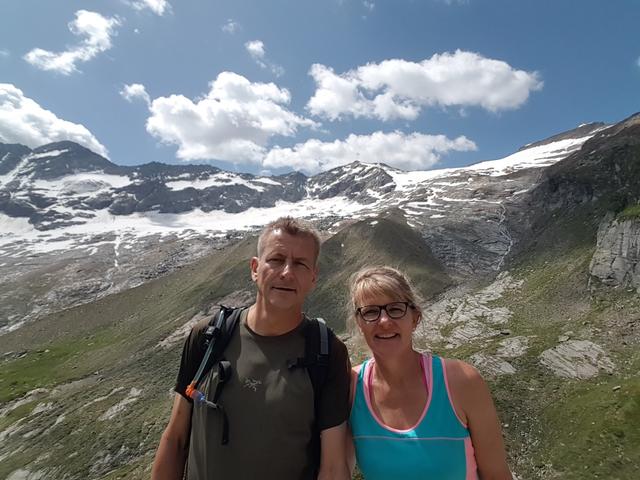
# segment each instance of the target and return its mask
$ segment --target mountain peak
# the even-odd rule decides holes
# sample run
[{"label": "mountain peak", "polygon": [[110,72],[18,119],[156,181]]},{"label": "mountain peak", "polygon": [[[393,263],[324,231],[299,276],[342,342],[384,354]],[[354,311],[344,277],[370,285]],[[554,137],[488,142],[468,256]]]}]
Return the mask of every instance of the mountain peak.
[{"label": "mountain peak", "polygon": [[75,152],[81,152],[85,153],[88,152],[95,155],[99,155],[87,148],[75,142],[67,140],[62,141],[54,142],[43,145],[32,150],[36,154],[40,153],[44,153],[59,150],[57,151],[63,150]]},{"label": "mountain peak", "polygon": [[552,136],[540,141],[528,144],[520,148],[518,151],[522,151],[531,148],[549,144],[563,140],[582,138],[593,134],[597,131],[605,128],[609,125],[601,122],[593,122],[589,123],[583,124],[575,128]]}]

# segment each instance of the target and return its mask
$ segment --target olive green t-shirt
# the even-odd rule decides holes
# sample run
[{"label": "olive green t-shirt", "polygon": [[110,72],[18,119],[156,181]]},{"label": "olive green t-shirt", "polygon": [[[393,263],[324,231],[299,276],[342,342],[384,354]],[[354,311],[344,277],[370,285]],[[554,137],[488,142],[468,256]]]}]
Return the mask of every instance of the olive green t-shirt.
[{"label": "olive green t-shirt", "polygon": [[[314,410],[314,394],[308,371],[304,368],[288,369],[287,362],[304,356],[305,342],[302,324],[288,333],[278,336],[262,336],[255,333],[246,325],[246,309],[223,355],[230,362],[232,372],[217,403],[225,409],[229,423],[229,440],[227,445],[221,445],[223,418],[220,412],[203,403],[193,404],[191,435],[188,462],[188,480],[217,479],[266,479],[292,480],[313,479],[317,469],[311,443],[313,434]],[[319,403],[318,426],[320,430],[336,426],[347,420],[349,409],[350,366],[346,346],[332,335],[329,368]],[[208,322],[204,321],[194,327],[185,344],[176,390],[184,396],[184,389],[191,381],[200,363],[191,359],[202,357],[202,336]],[[199,388],[209,400],[213,399],[219,370],[215,364]]]}]

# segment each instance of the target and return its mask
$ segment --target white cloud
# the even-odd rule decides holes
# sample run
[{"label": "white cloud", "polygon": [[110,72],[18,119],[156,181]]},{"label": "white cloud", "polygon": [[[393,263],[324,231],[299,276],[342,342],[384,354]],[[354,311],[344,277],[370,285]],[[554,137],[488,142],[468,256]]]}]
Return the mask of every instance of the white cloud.
[{"label": "white cloud", "polygon": [[265,55],[264,43],[258,39],[253,41],[249,41],[245,43],[245,48],[253,58],[257,60],[259,59],[263,59]]},{"label": "white cloud", "polygon": [[150,105],[151,100],[143,84],[137,84],[129,84],[124,86],[122,90],[119,92],[122,97],[129,102],[132,102],[136,99],[141,99],[148,105]]},{"label": "white cloud", "polygon": [[406,170],[419,170],[431,168],[439,161],[442,155],[452,151],[469,151],[477,149],[475,143],[463,136],[451,140],[443,135],[429,135],[418,133],[406,134],[399,132],[384,133],[379,131],[369,135],[350,135],[344,140],[336,140],[332,142],[323,142],[315,138],[288,148],[275,147],[268,153],[263,162],[263,168],[277,168],[288,167],[312,174],[356,161],[376,163],[380,162]]},{"label": "white cloud", "polygon": [[0,57],[8,57],[10,56],[10,52],[8,50],[4,49],[0,49]]},{"label": "white cloud", "polygon": [[216,159],[237,163],[260,164],[266,152],[266,144],[274,135],[293,136],[299,127],[317,127],[316,122],[296,115],[285,107],[290,101],[290,93],[285,89],[281,89],[273,83],[252,83],[244,77],[232,72],[222,72],[210,85],[210,91],[203,97],[194,101],[182,95],[155,98],[150,105],[150,114],[146,126],[148,132],[165,143],[178,145],[177,157],[186,160],[207,160]]},{"label": "white cloud", "polygon": [[141,10],[149,9],[154,13],[160,16],[171,11],[171,6],[168,1],[164,0],[133,0],[129,3],[133,8],[140,11]]},{"label": "white cloud", "polygon": [[33,100],[25,96],[22,91],[11,84],[0,84],[0,143],[19,143],[34,148],[52,142],[67,140],[73,141],[82,145],[103,156],[108,157],[107,150],[86,127],[80,124],[73,123],[59,118],[52,112],[43,108]]},{"label": "white cloud", "polygon": [[222,31],[230,34],[234,34],[236,32],[240,29],[240,24],[232,19],[228,19],[226,23],[222,26]]},{"label": "white cloud", "polygon": [[62,52],[57,53],[38,48],[33,49],[23,57],[29,63],[42,70],[52,70],[67,75],[77,71],[76,64],[80,62],[86,62],[112,47],[111,38],[115,33],[115,28],[121,24],[120,19],[105,17],[97,13],[84,10],[80,10],[75,13],[76,17],[68,26],[69,30],[76,36],[84,37],[81,43]]},{"label": "white cloud", "polygon": [[306,106],[312,114],[335,120],[348,116],[375,118],[383,120],[399,119],[414,120],[424,107],[480,107],[493,112],[518,108],[524,104],[531,92],[541,89],[543,85],[538,73],[514,69],[505,62],[487,58],[475,53],[457,50],[453,53],[437,54],[419,63],[398,59],[386,60],[380,63],[371,63],[338,75],[330,68],[320,64],[313,64],[309,72],[316,82],[316,91]]},{"label": "white cloud", "polygon": [[370,12],[374,10],[375,6],[375,4],[373,1],[363,0],[363,2],[362,3],[365,8],[370,11]]},{"label": "white cloud", "polygon": [[266,59],[264,43],[259,40],[245,42],[245,47],[247,51],[254,60],[261,68],[270,70],[277,78],[284,74],[284,68]]},{"label": "white cloud", "polygon": [[640,58],[639,56],[636,62],[637,66],[640,67]]}]

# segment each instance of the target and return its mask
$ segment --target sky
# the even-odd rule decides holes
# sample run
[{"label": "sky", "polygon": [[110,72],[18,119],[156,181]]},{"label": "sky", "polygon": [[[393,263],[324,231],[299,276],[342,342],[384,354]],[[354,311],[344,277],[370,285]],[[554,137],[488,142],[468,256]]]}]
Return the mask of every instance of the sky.
[{"label": "sky", "polygon": [[310,175],[353,161],[380,162],[409,171],[463,166],[507,156],[525,145],[590,122],[614,123],[640,111],[640,3],[636,0],[601,1],[535,0],[179,0],[6,0],[0,4],[0,142],[35,146],[71,139],[123,166],[150,162],[210,164],[231,171],[266,175],[298,170]]}]

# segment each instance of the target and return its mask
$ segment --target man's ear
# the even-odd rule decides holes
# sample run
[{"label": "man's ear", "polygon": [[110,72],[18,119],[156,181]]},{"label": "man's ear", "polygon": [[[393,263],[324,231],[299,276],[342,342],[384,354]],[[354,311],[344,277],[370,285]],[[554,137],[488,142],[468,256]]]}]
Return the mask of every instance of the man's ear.
[{"label": "man's ear", "polygon": [[252,281],[256,282],[257,278],[258,272],[257,272],[259,261],[258,257],[252,257],[250,261],[250,268]]}]

